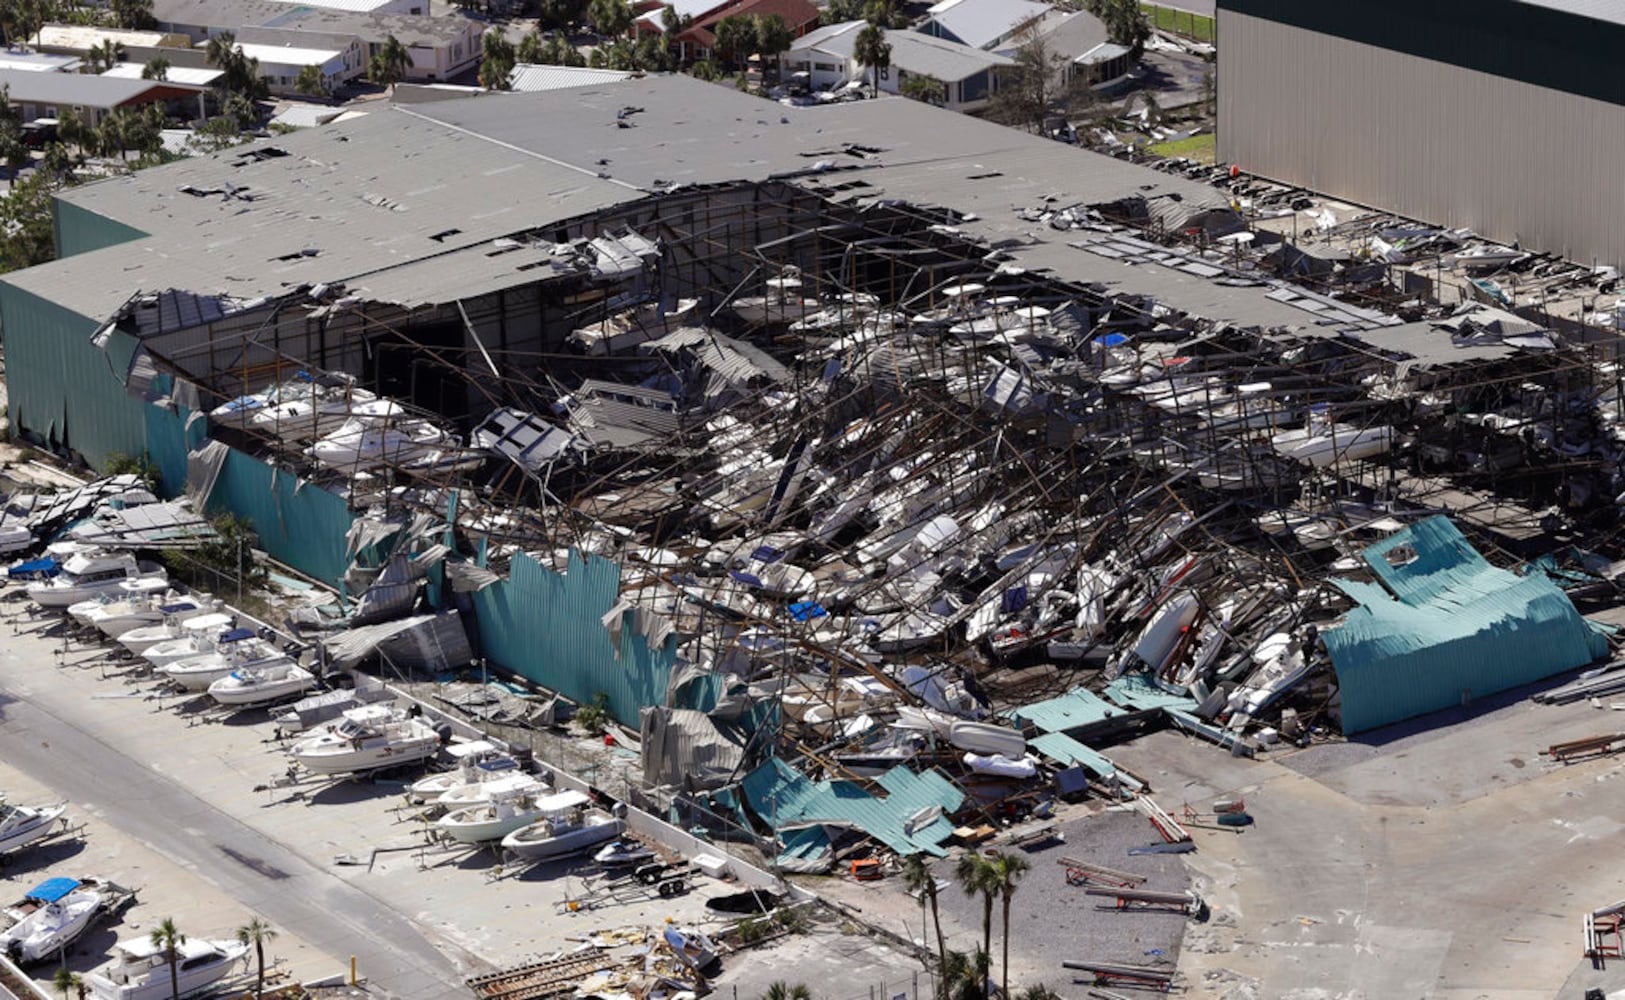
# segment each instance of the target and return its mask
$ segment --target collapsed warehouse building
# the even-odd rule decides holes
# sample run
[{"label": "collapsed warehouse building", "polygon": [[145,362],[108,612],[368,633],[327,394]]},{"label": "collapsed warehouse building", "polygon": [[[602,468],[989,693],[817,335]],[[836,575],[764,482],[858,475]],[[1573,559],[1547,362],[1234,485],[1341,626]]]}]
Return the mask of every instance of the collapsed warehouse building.
[{"label": "collapsed warehouse building", "polygon": [[[1210,245],[1248,223],[1215,189],[977,122],[933,130],[934,111],[898,101],[796,112],[682,79],[646,80],[595,90],[441,103],[95,185],[68,197],[58,219],[66,259],[0,283],[14,424],[40,441],[102,463],[115,453],[150,455],[167,491],[249,517],[273,556],[360,599],[369,620],[428,604],[460,615],[485,661],[585,704],[602,694],[613,715],[640,730],[646,799],[685,819],[766,833],[785,867],[825,870],[854,830],[900,853],[937,852],[958,823],[1029,810],[1059,771],[1067,788],[1126,796],[1144,784],[1110,762],[1112,739],[1172,723],[1242,753],[1266,740],[1370,729],[1572,669],[1607,655],[1606,637],[1571,600],[1613,592],[1622,400],[1611,360],[1492,307],[1402,319],[1238,267]],[[399,156],[398,178],[372,171]],[[122,273],[125,288],[84,276]]]}]

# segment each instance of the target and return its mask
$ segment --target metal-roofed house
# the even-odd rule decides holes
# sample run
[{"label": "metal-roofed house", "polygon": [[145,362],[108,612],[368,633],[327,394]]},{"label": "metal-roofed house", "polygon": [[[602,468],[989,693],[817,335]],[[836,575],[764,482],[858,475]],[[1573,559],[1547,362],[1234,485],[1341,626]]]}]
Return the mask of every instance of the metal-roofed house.
[{"label": "metal-roofed house", "polygon": [[246,29],[238,38],[238,49],[246,57],[257,61],[261,75],[272,93],[295,94],[298,76],[306,67],[315,66],[320,73],[324,89],[329,92],[364,73],[366,65],[360,40],[354,36],[334,38],[322,45],[319,39],[308,39],[316,44],[307,46],[304,32],[286,32],[279,29]]},{"label": "metal-roofed house", "polygon": [[[959,112],[984,107],[997,91],[997,71],[1015,64],[1011,58],[949,40],[912,31],[889,31],[885,37],[891,46],[890,70],[880,72],[880,90],[895,94],[910,75],[931,76],[947,85],[945,107]],[[870,73],[856,62],[856,41],[866,23],[861,20],[817,29],[796,42],[780,59],[782,73],[806,73],[809,85],[816,90],[829,90],[851,81],[866,81]]]},{"label": "metal-roofed house", "polygon": [[1334,581],[1358,606],[1318,632],[1338,676],[1343,732],[1356,733],[1470,701],[1583,665],[1608,653],[1606,637],[1587,623],[1557,584],[1542,572],[1515,573],[1489,564],[1446,517],[1433,516],[1366,548],[1361,555],[1378,582]]},{"label": "metal-roofed house", "polygon": [[929,8],[927,18],[916,28],[919,32],[972,47],[992,51],[1001,50],[1023,33],[1038,24],[1052,9],[1049,5],[1031,0],[941,0]]},{"label": "metal-roofed house", "polygon": [[203,88],[177,83],[73,73],[0,70],[0,92],[8,95],[11,106],[17,109],[25,121],[41,118],[59,118],[64,112],[73,111],[87,124],[93,125],[112,110],[154,103],[195,100],[198,117],[204,117]]},{"label": "metal-roofed house", "polygon": [[678,41],[681,51],[692,54],[696,58],[702,58],[713,53],[716,45],[716,28],[721,21],[729,17],[780,17],[790,30],[792,38],[801,38],[819,26],[820,9],[808,0],[732,0],[698,17],[692,25],[679,34]]}]

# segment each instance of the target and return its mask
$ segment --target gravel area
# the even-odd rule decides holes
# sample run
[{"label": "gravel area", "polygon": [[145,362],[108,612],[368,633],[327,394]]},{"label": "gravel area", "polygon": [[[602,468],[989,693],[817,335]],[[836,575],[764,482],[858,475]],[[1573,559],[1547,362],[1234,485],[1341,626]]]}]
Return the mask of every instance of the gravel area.
[{"label": "gravel area", "polygon": [[[1190,880],[1181,855],[1129,855],[1128,849],[1160,841],[1147,820],[1139,814],[1114,810],[1070,820],[1060,825],[1064,840],[1025,854],[1032,867],[1021,882],[1012,904],[1010,946],[1012,992],[1042,982],[1068,996],[1072,973],[1059,965],[1065,959],[1093,959],[1141,964],[1175,964],[1189,918],[1161,910],[1116,911],[1110,899],[1085,895],[1083,888],[1069,885],[1060,858],[1067,856],[1147,877],[1145,888],[1166,891],[1186,891]],[[980,945],[981,903],[953,886],[940,893],[941,904],[950,948],[966,949]],[[997,978],[1001,944],[1000,906],[995,902],[992,946]],[[951,878],[953,858],[937,864],[943,878]]]}]

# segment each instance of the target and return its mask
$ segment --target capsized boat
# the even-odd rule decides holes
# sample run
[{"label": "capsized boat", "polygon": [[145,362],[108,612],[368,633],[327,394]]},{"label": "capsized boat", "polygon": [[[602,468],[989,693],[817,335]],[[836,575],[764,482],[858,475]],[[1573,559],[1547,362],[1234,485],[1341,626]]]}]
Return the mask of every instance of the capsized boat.
[{"label": "capsized boat", "polygon": [[245,706],[265,703],[290,698],[307,690],[316,684],[316,677],[287,657],[277,656],[236,668],[226,676],[210,684],[207,690],[211,698],[224,705]]},{"label": "capsized boat", "polygon": [[130,553],[80,553],[74,555],[64,562],[59,573],[50,579],[29,584],[26,591],[28,597],[45,609],[65,609],[78,602],[95,598],[103,594],[118,592],[123,582],[142,578],[167,579],[167,572],[159,564],[136,560]]},{"label": "capsized boat", "polygon": [[553,794],[537,802],[540,818],[510,833],[502,839],[502,846],[507,853],[526,860],[541,860],[566,856],[583,851],[620,835],[624,829],[624,822],[604,809],[592,806],[592,799],[582,791],[571,790]]},{"label": "capsized boat", "polygon": [[23,806],[10,804],[0,795],[0,855],[22,848],[43,839],[51,834],[53,825],[62,817],[66,809],[66,802],[42,806]]},{"label": "capsized boat", "polygon": [[516,775],[490,784],[498,787],[487,787],[488,801],[454,810],[439,819],[436,825],[443,834],[461,843],[475,844],[504,839],[507,834],[533,823],[545,814],[541,805],[549,797],[538,793],[536,779],[528,775]]},{"label": "capsized boat", "polygon": [[21,900],[3,912],[10,924],[0,935],[0,950],[19,965],[34,963],[56,956],[86,931],[98,918],[123,908],[134,900],[134,892],[105,880],[89,877],[78,879],[60,877],[49,879],[26,892]]},{"label": "capsized boat", "polygon": [[438,752],[442,740],[428,720],[389,705],[378,704],[349,709],[343,713],[339,722],[295,744],[289,751],[294,763],[317,774],[347,774],[400,766],[424,760]]},{"label": "capsized boat", "polygon": [[668,925],[663,929],[663,938],[677,958],[696,972],[704,975],[717,963],[719,954],[716,945],[707,935],[695,928],[684,928]]},{"label": "capsized boat", "polygon": [[[172,975],[167,950],[157,947],[147,935],[119,942],[115,947],[115,957],[110,964],[84,977],[94,1000],[169,1000],[172,996]],[[176,946],[176,967],[174,971],[181,1000],[206,993],[249,954],[250,945],[234,940],[216,940],[188,937]]]}]

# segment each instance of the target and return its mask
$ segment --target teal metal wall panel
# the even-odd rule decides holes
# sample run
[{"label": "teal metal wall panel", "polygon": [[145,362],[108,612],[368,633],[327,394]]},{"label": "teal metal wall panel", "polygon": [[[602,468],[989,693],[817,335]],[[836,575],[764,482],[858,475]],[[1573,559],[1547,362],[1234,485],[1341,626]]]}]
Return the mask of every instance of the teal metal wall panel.
[{"label": "teal metal wall panel", "polygon": [[1589,627],[1565,594],[1544,574],[1521,576],[1488,564],[1445,517],[1422,521],[1365,550],[1363,556],[1386,587],[1352,581],[1336,581],[1359,604],[1342,621],[1319,632],[1338,676],[1344,733],[1356,733],[1459,704],[1581,666],[1606,653],[1606,640]]},{"label": "teal metal wall panel", "polygon": [[344,499],[318,486],[305,483],[289,472],[276,470],[251,456],[232,448],[209,501],[210,513],[228,510],[251,520],[262,547],[274,558],[307,575],[336,588],[340,587],[346,567],[346,536],[353,518]]},{"label": "teal metal wall panel", "polygon": [[53,199],[53,221],[57,257],[62,258],[92,251],[142,238],[149,234],[132,227],[58,199]]},{"label": "teal metal wall panel", "polygon": [[585,560],[572,551],[565,574],[546,569],[528,555],[518,554],[511,560],[509,577],[475,593],[474,608],[482,652],[492,663],[558,691],[580,703],[591,703],[600,691],[609,697],[608,710],[619,720],[637,726],[640,708],[662,704],[676,653],[676,636],[669,637],[659,649],[652,649],[634,627],[635,612],[623,613],[617,645],[601,620],[619,600],[621,570],[617,563],[590,554]]},{"label": "teal metal wall panel", "polygon": [[[181,408],[172,409],[150,404],[145,407],[146,435],[146,454],[158,472],[160,494],[166,498],[174,498],[184,493],[188,474],[187,458],[189,451],[200,448],[207,437],[207,421],[201,419],[194,422],[189,430],[185,425],[192,412]],[[169,377],[161,374],[154,382],[154,389],[162,389]]]},{"label": "teal metal wall panel", "polygon": [[77,452],[93,467],[101,468],[112,453],[139,456],[146,446],[144,402],[128,397],[122,380],[135,342],[125,335],[115,336],[105,352],[89,342],[99,323],[0,280],[0,328],[3,332],[11,426],[52,446]]}]

